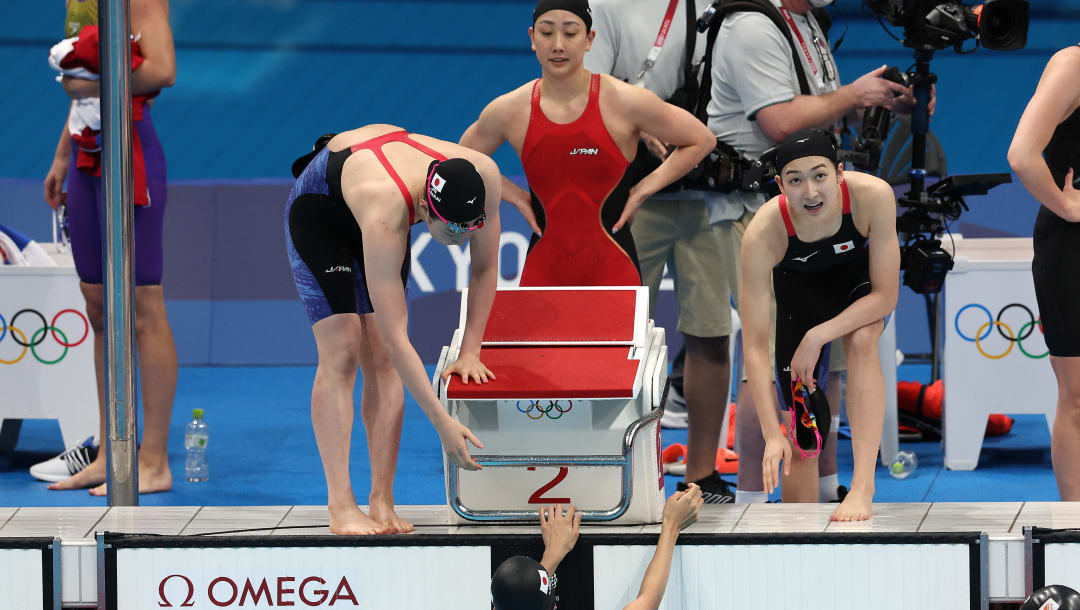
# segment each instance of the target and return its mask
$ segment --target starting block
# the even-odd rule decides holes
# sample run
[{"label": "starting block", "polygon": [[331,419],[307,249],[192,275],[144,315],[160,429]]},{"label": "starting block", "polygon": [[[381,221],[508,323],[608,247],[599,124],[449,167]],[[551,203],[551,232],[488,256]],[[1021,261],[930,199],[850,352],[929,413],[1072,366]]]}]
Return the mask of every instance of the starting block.
[{"label": "starting block", "polygon": [[665,499],[659,424],[667,383],[668,361],[664,330],[648,319],[648,289],[644,287],[533,287],[498,289],[484,335],[480,359],[498,378],[485,384],[463,383],[457,375],[444,382],[441,372],[458,358],[465,325],[468,293],[463,290],[458,327],[449,346],[443,347],[432,383],[449,415],[471,429],[484,445],[484,449],[469,448],[483,470],[463,472],[443,455],[451,522],[536,521],[539,506],[572,503],[581,511],[583,520],[622,523],[659,523]]}]

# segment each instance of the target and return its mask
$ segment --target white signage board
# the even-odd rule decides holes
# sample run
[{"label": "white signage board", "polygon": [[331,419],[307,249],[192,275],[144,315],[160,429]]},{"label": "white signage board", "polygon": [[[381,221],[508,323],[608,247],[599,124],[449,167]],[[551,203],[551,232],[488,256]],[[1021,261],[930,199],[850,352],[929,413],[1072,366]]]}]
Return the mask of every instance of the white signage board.
[{"label": "white signage board", "polygon": [[1046,585],[1055,584],[1064,585],[1080,591],[1080,543],[1046,543],[1044,547],[1044,581]]},{"label": "white signage board", "polygon": [[21,610],[44,610],[53,606],[51,596],[46,596],[44,583],[43,554],[42,549],[20,548],[16,549],[0,548],[0,608],[17,608]]},{"label": "white signage board", "polygon": [[[752,608],[797,608],[801,610],[855,610],[872,606],[877,610],[910,610],[914,608],[966,609],[974,607],[971,601],[970,546],[965,544],[750,544],[742,545],[677,545],[661,610]],[[643,576],[655,549],[650,546],[595,546],[594,551],[594,608],[621,608],[636,598]]]},{"label": "white signage board", "polygon": [[149,608],[188,608],[200,610],[283,607],[352,609],[429,608],[473,610],[490,606],[490,548],[485,546],[394,546],[390,547],[364,546],[357,547],[163,548],[117,548],[116,553],[116,597],[107,606],[116,610],[145,610]]}]

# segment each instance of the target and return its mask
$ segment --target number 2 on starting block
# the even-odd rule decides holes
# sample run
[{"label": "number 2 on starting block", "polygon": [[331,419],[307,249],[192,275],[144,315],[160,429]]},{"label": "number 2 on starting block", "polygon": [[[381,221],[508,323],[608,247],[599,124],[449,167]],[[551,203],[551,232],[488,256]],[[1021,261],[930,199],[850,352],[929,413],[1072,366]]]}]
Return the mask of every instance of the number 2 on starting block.
[{"label": "number 2 on starting block", "polygon": [[[550,491],[561,482],[565,479],[569,471],[569,467],[559,467],[557,473],[554,478],[535,491],[529,498],[528,504],[572,504],[570,497],[543,497],[544,494]],[[527,470],[531,471],[535,471],[537,467],[528,467]]]}]

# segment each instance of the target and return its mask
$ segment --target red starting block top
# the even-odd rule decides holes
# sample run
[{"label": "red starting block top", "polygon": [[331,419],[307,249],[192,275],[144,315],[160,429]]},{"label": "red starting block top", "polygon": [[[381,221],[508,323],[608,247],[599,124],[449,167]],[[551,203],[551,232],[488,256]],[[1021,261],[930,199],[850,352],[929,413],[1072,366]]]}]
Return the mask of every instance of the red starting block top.
[{"label": "red starting block top", "polygon": [[630,348],[623,346],[568,346],[546,347],[484,346],[481,350],[480,359],[498,378],[482,385],[474,382],[465,385],[457,375],[453,376],[447,390],[447,398],[487,400],[508,399],[612,398],[629,398],[633,396],[640,360],[629,359]]},{"label": "red starting block top", "polygon": [[[643,330],[642,326],[647,313],[637,311],[639,307],[647,307],[647,300],[639,298],[638,291],[631,287],[593,290],[573,289],[541,289],[497,290],[483,340],[485,344],[527,343],[536,344],[581,343],[631,344]],[[465,328],[464,310],[459,327]]]}]

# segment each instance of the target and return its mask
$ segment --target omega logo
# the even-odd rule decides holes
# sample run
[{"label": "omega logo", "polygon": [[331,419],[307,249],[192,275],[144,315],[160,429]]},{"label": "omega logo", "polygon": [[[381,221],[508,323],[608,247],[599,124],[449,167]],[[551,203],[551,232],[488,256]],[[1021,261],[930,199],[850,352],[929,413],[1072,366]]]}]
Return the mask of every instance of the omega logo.
[{"label": "omega logo", "polygon": [[[284,576],[262,578],[253,582],[251,578],[246,578],[241,582],[225,576],[219,576],[210,581],[206,589],[206,599],[216,607],[253,608],[263,603],[273,606],[296,606],[298,602],[309,607],[337,607],[341,601],[341,606],[359,606],[358,601],[346,577],[342,576],[331,594],[327,581],[318,576],[308,576],[295,585],[298,577]],[[158,589],[159,601],[158,606],[163,608],[184,607],[193,607],[197,587],[190,578],[181,574],[172,574],[160,580]],[[172,587],[172,597],[166,595],[166,585],[173,579],[180,579],[185,585],[178,593],[176,585]],[[178,606],[174,604],[182,598]]]}]

